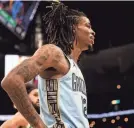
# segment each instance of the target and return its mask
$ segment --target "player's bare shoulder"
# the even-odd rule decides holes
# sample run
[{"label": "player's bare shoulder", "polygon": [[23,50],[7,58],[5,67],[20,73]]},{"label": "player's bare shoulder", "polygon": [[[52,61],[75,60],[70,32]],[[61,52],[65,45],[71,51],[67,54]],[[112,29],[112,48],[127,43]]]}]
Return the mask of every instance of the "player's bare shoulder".
[{"label": "player's bare shoulder", "polygon": [[[60,58],[62,58],[63,54],[62,50],[58,47],[52,44],[47,44],[45,45],[44,45],[35,52],[34,57],[37,57],[39,60],[44,62],[45,61],[50,61],[51,63],[51,61],[55,62],[59,61]],[[55,57],[56,56],[58,57]]]},{"label": "player's bare shoulder", "polygon": [[[69,66],[68,61],[67,61],[63,52],[60,48],[52,44],[48,44],[41,47],[41,48],[37,50],[37,52],[33,55],[38,56],[39,60],[39,62],[42,62],[43,61],[46,68],[46,66],[49,67],[45,69],[52,68],[56,69],[59,73],[64,74],[66,74],[68,72],[69,68]],[[45,62],[46,60],[46,64]]]}]

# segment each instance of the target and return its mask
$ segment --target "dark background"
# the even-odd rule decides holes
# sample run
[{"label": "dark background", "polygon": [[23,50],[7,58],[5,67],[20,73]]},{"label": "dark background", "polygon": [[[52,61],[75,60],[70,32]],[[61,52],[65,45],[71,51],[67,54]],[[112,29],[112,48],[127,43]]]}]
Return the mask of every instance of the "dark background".
[{"label": "dark background", "polygon": [[[113,1],[79,1],[69,1],[67,2],[63,2],[71,8],[78,9],[86,13],[86,14],[91,20],[92,27],[96,33],[95,43],[93,52],[86,52],[82,54],[81,60],[79,64],[83,73],[87,85],[88,101],[88,114],[97,113],[102,113],[106,112],[133,109],[134,107],[134,100],[133,96],[134,86],[134,59],[133,55],[134,51],[134,2],[120,1],[121,2]],[[34,35],[35,21],[36,17],[38,13],[42,13],[46,11],[45,7],[47,3],[45,2],[41,2],[37,12],[34,19],[31,23],[29,27],[28,32],[24,40],[20,40],[3,26],[4,25],[0,24],[0,80],[2,80],[4,73],[4,55],[7,54],[32,55],[36,48],[35,47],[33,36]],[[117,126],[124,126],[121,128],[133,128],[134,126],[133,121],[134,115],[128,115],[122,116],[120,120],[114,124],[111,124],[110,120],[116,117],[108,118],[106,123],[102,123],[102,119],[95,120],[96,122],[95,128],[117,128]],[[0,87],[0,99],[1,103],[0,108],[0,114],[12,114],[16,111],[12,108],[12,104],[7,95]],[[111,105],[111,101],[114,99],[120,99],[121,102],[115,110],[115,106]],[[129,119],[128,123],[123,122],[125,117],[128,117]],[[121,85],[121,89],[117,89],[117,85]],[[21,49],[16,49],[15,46],[17,46]]]}]

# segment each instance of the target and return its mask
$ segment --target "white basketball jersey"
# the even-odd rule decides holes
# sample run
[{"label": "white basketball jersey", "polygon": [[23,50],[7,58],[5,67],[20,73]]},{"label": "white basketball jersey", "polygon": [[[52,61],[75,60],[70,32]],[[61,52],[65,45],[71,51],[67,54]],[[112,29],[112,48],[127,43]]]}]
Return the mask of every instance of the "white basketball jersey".
[{"label": "white basketball jersey", "polygon": [[89,125],[87,117],[87,104],[86,87],[83,76],[79,68],[75,62],[72,59],[68,58],[68,59],[70,63],[70,69],[67,74],[62,77],[58,79],[52,79],[50,80],[44,79],[39,76],[39,87],[40,105],[40,109],[41,117],[44,122],[47,126],[49,128],[89,128]]}]

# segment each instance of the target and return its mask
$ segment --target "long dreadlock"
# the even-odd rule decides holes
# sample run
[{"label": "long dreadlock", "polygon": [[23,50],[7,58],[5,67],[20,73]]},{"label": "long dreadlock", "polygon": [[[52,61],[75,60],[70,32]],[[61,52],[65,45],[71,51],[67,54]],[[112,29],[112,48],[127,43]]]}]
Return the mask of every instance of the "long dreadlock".
[{"label": "long dreadlock", "polygon": [[44,42],[46,43],[50,43],[54,44],[58,46],[62,49],[65,54],[69,55],[71,53],[71,49],[73,49],[73,43],[75,39],[74,24],[75,26],[78,22],[80,17],[83,16],[87,16],[84,13],[77,10],[70,9],[62,3],[52,3],[52,5],[48,7],[51,7],[51,9],[48,13],[43,16],[43,26],[44,30],[45,30],[43,34],[44,38]]}]

